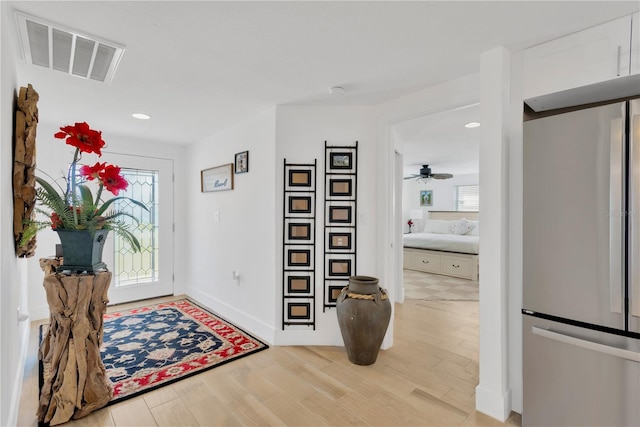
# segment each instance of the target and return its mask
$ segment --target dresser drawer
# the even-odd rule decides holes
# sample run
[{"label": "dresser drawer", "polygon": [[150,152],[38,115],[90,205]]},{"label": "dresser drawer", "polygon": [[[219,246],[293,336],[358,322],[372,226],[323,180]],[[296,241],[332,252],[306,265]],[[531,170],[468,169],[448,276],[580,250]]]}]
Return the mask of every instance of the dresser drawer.
[{"label": "dresser drawer", "polygon": [[421,271],[439,273],[441,264],[440,259],[440,255],[426,253],[419,251],[413,251],[405,250],[404,255],[404,268]]},{"label": "dresser drawer", "polygon": [[473,267],[472,259],[445,255],[441,255],[441,268],[443,274],[453,276],[467,278],[472,279]]}]

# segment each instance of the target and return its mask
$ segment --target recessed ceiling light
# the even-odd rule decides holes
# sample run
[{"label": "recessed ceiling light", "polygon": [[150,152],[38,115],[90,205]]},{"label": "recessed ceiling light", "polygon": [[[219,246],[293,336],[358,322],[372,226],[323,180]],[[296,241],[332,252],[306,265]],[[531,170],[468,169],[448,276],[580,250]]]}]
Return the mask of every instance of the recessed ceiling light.
[{"label": "recessed ceiling light", "polygon": [[467,128],[472,128],[479,127],[480,125],[480,123],[476,122],[470,122],[464,125]]},{"label": "recessed ceiling light", "polygon": [[144,120],[146,120],[152,118],[148,115],[143,113],[133,113],[132,116],[133,117],[137,119]]}]

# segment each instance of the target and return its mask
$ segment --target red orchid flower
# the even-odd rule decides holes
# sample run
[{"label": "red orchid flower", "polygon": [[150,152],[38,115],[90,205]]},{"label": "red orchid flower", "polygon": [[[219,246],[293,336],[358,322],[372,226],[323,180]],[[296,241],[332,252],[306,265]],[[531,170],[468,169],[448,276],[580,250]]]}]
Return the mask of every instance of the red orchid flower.
[{"label": "red orchid flower", "polygon": [[120,174],[120,167],[112,165],[108,165],[99,173],[99,177],[102,183],[108,191],[112,192],[113,194],[117,196],[120,190],[125,190],[128,186],[128,182]]},{"label": "red orchid flower", "polygon": [[102,140],[101,131],[92,130],[86,122],[80,122],[82,123],[77,123],[73,126],[67,126],[59,128],[61,131],[56,133],[53,137],[60,139],[66,139],[66,143],[77,148],[82,152],[89,153],[95,153],[99,156],[101,156],[101,150],[106,143]]},{"label": "red orchid flower", "polygon": [[94,166],[89,166],[85,165],[81,167],[79,172],[81,176],[82,176],[89,180],[99,179],[99,175],[101,171],[106,167],[106,163],[102,163],[97,162]]},{"label": "red orchid flower", "polygon": [[57,213],[53,212],[50,216],[51,226],[52,229],[55,229],[63,226],[63,224],[60,218]]}]

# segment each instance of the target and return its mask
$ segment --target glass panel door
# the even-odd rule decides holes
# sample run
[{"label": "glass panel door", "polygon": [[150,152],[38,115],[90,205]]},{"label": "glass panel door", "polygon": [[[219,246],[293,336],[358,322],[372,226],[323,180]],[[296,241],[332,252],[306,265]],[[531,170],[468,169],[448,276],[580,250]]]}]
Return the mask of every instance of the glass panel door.
[{"label": "glass panel door", "polygon": [[123,220],[131,223],[131,229],[141,244],[141,252],[135,252],[128,243],[114,233],[110,233],[105,245],[103,258],[114,275],[109,292],[110,304],[115,304],[173,294],[173,160],[110,153],[104,153],[101,160],[121,166],[121,173],[129,183],[128,188],[119,194],[141,202],[147,207],[147,211],[127,201],[119,201],[115,209],[123,210],[138,219],[138,222],[123,215]]}]

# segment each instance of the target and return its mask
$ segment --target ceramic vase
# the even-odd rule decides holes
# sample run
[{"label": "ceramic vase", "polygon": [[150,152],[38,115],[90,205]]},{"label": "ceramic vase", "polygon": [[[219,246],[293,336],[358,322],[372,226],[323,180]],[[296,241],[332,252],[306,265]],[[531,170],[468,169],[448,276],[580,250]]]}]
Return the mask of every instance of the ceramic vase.
[{"label": "ceramic vase", "polygon": [[370,365],[375,363],[391,317],[391,304],[385,292],[379,287],[377,278],[366,276],[351,276],[348,286],[343,289],[337,301],[337,315],[339,325],[347,353],[350,362],[359,365]]}]

